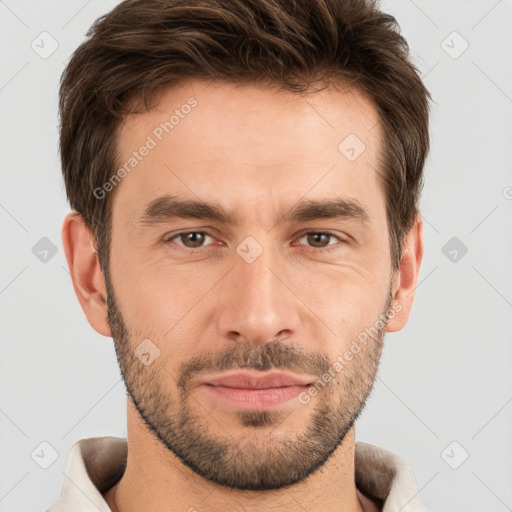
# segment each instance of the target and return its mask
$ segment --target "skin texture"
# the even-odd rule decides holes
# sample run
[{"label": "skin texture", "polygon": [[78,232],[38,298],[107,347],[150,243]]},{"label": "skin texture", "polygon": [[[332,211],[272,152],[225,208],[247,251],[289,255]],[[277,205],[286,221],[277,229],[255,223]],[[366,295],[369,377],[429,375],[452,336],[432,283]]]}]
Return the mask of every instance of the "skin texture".
[{"label": "skin texture", "polygon": [[[76,294],[92,328],[113,340],[128,392],[128,463],[122,479],[104,496],[112,509],[124,512],[139,510],[198,510],[295,511],[301,505],[309,511],[378,511],[380,504],[361,495],[354,483],[355,420],[363,408],[375,380],[385,333],[401,330],[409,319],[423,253],[421,217],[408,234],[399,272],[392,275],[384,192],[377,175],[382,137],[375,107],[357,91],[327,89],[305,97],[259,85],[236,87],[229,84],[194,80],[163,91],[156,108],[146,113],[128,116],[118,135],[120,161],[124,163],[171,114],[193,96],[198,104],[176,124],[114,189],[110,276],[103,276],[89,231],[76,213],[69,213],[63,224],[63,242]],[[373,326],[393,307],[395,313],[378,331],[306,405],[294,399],[274,411],[240,411],[211,397],[198,380],[230,369],[247,368],[254,372],[278,368],[288,373],[320,379],[366,328]],[[173,219],[147,226],[138,222],[146,204],[167,193],[185,199],[209,201],[237,214],[240,223],[231,226],[212,219]],[[340,196],[356,200],[368,212],[369,220],[319,218],[302,222],[276,222],[301,200],[322,200]],[[337,147],[351,133],[365,143],[365,151],[352,162]],[[236,250],[251,236],[263,251],[250,264]],[[147,338],[160,353],[146,366],[136,356],[136,349]],[[174,236],[183,231],[198,233],[195,238]],[[328,230],[335,236],[319,238],[313,234]]]}]

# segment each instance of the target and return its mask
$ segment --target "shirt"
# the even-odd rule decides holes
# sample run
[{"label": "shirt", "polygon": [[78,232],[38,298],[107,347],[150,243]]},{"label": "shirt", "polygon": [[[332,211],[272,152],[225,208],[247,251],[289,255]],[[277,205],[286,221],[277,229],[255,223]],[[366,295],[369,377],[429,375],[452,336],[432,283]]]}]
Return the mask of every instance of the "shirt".
[{"label": "shirt", "polygon": [[[128,445],[126,438],[106,436],[83,439],[74,444],[70,451],[65,479],[60,496],[56,502],[48,508],[46,512],[112,512],[102,495],[122,477],[126,466]],[[369,443],[355,442],[355,481],[357,489],[364,495],[382,500],[383,504],[382,512],[427,512],[419,499],[417,485],[413,471],[403,459],[389,451]]]}]

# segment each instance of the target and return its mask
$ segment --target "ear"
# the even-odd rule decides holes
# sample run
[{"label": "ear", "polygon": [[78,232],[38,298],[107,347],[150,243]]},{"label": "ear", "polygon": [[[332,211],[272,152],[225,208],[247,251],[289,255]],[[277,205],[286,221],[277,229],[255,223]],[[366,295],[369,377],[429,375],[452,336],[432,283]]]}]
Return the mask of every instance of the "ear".
[{"label": "ear", "polygon": [[94,237],[79,214],[71,211],[64,219],[62,230],[62,240],[66,258],[71,276],[74,289],[78,299],[90,325],[99,333],[108,337],[112,336],[107,314],[108,309],[106,302],[107,293],[104,277],[100,267],[98,255],[93,244]]},{"label": "ear", "polygon": [[424,249],[423,244],[423,220],[419,214],[416,221],[404,240],[404,250],[402,255],[400,267],[394,279],[393,290],[393,296],[394,300],[390,307],[395,311],[395,315],[389,319],[387,326],[387,332],[394,332],[403,329],[407,323],[410,315],[417,285],[417,282]]}]

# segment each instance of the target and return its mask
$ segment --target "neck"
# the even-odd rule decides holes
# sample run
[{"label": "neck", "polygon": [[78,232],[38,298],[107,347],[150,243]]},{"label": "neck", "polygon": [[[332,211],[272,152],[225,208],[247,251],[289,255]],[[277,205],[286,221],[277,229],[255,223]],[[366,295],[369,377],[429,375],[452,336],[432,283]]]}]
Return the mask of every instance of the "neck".
[{"label": "neck", "polygon": [[314,512],[374,512],[380,510],[356,489],[354,474],[355,431],[353,427],[324,465],[303,481],[288,487],[272,491],[256,492],[225,488],[204,479],[189,468],[148,431],[145,425],[129,402],[128,409],[128,455],[126,469],[120,481],[105,493],[104,497],[113,512],[129,512],[143,510],[175,510],[220,512],[225,510],[254,512],[264,510],[279,510],[283,512],[295,512],[298,508]]}]

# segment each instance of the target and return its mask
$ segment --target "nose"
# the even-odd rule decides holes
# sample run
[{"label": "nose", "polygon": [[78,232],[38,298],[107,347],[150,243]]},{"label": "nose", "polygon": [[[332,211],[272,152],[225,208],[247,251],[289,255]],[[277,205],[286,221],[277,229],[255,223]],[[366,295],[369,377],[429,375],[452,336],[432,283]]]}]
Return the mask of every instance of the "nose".
[{"label": "nose", "polygon": [[224,337],[236,342],[247,344],[255,346],[273,340],[282,340],[294,335],[298,327],[299,317],[299,299],[294,295],[291,269],[285,269],[285,263],[272,255],[270,249],[265,249],[252,263],[248,263],[242,258],[235,258],[234,267],[223,284],[217,317],[219,333]]}]

